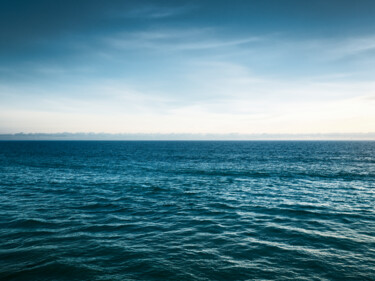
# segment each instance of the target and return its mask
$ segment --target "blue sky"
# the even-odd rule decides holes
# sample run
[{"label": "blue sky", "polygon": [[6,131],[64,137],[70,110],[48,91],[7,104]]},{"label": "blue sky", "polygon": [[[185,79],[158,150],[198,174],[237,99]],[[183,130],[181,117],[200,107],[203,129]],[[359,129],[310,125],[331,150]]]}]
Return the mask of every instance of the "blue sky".
[{"label": "blue sky", "polygon": [[375,2],[363,0],[355,1],[268,1],[99,1],[95,0],[69,1],[34,1],[0,0],[0,133],[35,132],[47,133],[68,132],[143,133],[219,133],[260,134],[362,133],[375,131]]}]

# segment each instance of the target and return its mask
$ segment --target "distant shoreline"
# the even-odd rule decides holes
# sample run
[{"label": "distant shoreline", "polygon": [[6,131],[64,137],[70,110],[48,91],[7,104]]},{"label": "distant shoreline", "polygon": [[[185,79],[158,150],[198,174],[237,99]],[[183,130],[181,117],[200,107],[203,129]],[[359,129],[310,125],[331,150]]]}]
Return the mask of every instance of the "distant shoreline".
[{"label": "distant shoreline", "polygon": [[118,134],[96,133],[57,133],[53,134],[41,133],[18,133],[14,134],[0,134],[0,141],[375,141],[375,133],[342,133],[320,134],[233,134],[151,134]]}]

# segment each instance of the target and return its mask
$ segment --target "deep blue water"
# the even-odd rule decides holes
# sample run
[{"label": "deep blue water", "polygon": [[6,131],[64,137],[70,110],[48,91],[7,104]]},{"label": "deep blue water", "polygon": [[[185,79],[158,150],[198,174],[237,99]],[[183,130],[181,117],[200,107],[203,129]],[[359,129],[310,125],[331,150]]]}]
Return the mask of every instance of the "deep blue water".
[{"label": "deep blue water", "polygon": [[32,141],[28,142],[0,142],[0,280],[375,280],[375,142],[141,142]]}]

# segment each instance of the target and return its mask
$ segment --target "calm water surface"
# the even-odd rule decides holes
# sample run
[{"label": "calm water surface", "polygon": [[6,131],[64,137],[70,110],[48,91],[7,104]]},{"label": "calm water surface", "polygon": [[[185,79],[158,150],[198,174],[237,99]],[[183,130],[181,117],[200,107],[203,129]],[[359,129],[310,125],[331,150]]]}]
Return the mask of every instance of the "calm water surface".
[{"label": "calm water surface", "polygon": [[375,142],[84,142],[50,142],[36,141],[32,142],[0,142],[0,280],[375,280]]}]

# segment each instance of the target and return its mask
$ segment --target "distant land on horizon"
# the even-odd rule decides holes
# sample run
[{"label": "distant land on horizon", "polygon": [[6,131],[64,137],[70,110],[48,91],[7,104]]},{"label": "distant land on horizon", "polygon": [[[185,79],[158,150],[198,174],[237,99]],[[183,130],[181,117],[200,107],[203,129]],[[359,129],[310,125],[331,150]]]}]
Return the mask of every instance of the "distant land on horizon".
[{"label": "distant land on horizon", "polygon": [[261,134],[239,134],[235,133],[227,134],[206,134],[172,133],[168,134],[146,133],[125,133],[121,134],[101,133],[65,133],[27,133],[5,134],[0,134],[0,140],[80,140],[214,140],[293,140],[369,140],[367,141],[375,140],[375,132],[371,133],[333,133],[311,134],[269,134],[265,133]]}]

